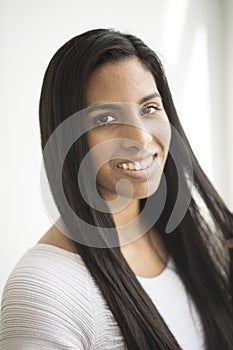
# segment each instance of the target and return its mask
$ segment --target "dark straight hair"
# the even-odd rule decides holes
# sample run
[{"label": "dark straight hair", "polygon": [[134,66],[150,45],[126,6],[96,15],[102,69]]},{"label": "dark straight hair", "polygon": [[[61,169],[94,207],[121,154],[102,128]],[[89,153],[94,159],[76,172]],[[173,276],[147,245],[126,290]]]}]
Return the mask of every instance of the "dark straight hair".
[{"label": "dark straight hair", "polygon": [[[193,184],[190,186],[182,150],[173,132],[170,147],[176,150],[176,165],[169,153],[164,170],[167,186],[167,196],[163,211],[154,226],[161,236],[175,263],[176,270],[184,284],[185,288],[198,310],[203,326],[206,350],[230,350],[233,346],[233,274],[232,252],[227,249],[224,244],[225,239],[232,237],[233,219],[232,215],[204,173],[194,155],[181,125],[175,109],[165,74],[159,58],[144,42],[135,36],[112,29],[97,29],[86,32],[71,39],[58,50],[51,60],[44,76],[39,109],[42,150],[56,128],[67,118],[78,111],[87,108],[85,95],[88,78],[94,69],[108,62],[117,62],[123,59],[137,57],[151,73],[154,77],[170,122],[179,133],[188,151],[191,160],[193,172]],[[58,196],[48,169],[59,154],[51,154],[50,159],[44,159],[51,191],[61,216],[73,240],[74,247],[81,256],[107,303],[122,333],[126,345],[129,350],[180,349],[180,347],[150,298],[140,284],[118,247],[98,248],[79,243],[79,237],[85,238],[85,232],[70,218]],[[72,209],[78,217],[96,227],[100,232],[103,227],[115,227],[111,214],[94,209],[86,203],[81,194],[78,183],[79,165],[89,150],[85,132],[71,147],[64,161],[62,183],[65,195]],[[177,227],[167,235],[165,230],[173,208],[183,203],[176,203],[178,190],[177,166],[181,172],[184,190],[191,200],[185,215]],[[91,201],[92,194],[88,190],[88,173],[85,190]],[[141,210],[148,199],[140,199]],[[115,231],[115,238],[117,242],[117,231]],[[185,194],[179,201],[184,200]],[[156,198],[156,192],[152,197]]]}]

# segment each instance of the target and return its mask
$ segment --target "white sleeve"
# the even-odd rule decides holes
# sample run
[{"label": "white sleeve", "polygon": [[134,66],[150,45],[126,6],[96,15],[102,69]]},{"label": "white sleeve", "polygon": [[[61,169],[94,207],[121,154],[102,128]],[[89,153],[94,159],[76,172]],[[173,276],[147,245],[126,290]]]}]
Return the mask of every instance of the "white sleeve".
[{"label": "white sleeve", "polygon": [[51,271],[38,267],[19,266],[18,269],[14,269],[8,279],[3,291],[1,307],[0,350],[29,350],[48,349],[53,350],[57,349],[62,350],[81,350],[93,348],[92,337],[93,331],[88,321],[92,320],[91,307],[88,303],[88,292],[83,289],[84,285],[83,281],[76,281],[80,286],[80,294],[74,286],[65,279],[63,271],[59,271],[63,278],[59,277],[58,271]]}]

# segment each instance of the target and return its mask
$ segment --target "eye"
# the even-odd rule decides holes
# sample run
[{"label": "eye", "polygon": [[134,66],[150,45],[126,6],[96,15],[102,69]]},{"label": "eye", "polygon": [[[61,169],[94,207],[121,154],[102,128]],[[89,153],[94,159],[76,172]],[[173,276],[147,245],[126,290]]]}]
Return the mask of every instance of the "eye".
[{"label": "eye", "polygon": [[144,114],[153,114],[157,112],[162,110],[163,109],[157,106],[151,105],[150,105],[148,106],[147,106],[142,109],[142,114],[141,112],[142,116]]},{"label": "eye", "polygon": [[105,125],[110,123],[115,120],[116,120],[116,118],[110,114],[105,114],[97,116],[94,120],[94,124],[98,126]]}]

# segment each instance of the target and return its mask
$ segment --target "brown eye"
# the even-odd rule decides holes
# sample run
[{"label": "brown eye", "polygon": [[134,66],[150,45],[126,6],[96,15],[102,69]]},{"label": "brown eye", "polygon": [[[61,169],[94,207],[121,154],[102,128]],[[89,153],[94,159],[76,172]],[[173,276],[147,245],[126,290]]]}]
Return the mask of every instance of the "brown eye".
[{"label": "brown eye", "polygon": [[108,124],[113,121],[116,120],[115,117],[111,116],[113,115],[108,114],[104,114],[102,115],[101,115],[95,118],[94,123],[94,124],[98,126],[99,125],[104,125]]},{"label": "brown eye", "polygon": [[142,115],[145,114],[154,114],[154,113],[159,111],[162,109],[157,106],[151,105],[149,106],[147,106],[142,109]]}]

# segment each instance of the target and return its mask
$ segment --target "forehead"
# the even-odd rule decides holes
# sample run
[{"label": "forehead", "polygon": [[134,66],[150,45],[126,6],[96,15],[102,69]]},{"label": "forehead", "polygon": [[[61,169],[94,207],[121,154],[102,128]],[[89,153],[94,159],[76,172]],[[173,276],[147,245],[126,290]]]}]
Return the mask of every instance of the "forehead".
[{"label": "forehead", "polygon": [[92,72],[87,82],[86,97],[86,101],[87,107],[96,104],[112,102],[121,102],[136,103],[143,97],[150,94],[155,91],[158,91],[155,80],[152,74],[141,62],[138,58],[125,58],[116,62],[104,64]]}]

